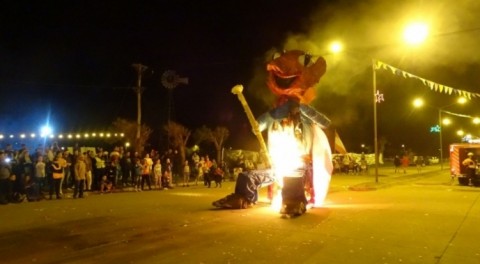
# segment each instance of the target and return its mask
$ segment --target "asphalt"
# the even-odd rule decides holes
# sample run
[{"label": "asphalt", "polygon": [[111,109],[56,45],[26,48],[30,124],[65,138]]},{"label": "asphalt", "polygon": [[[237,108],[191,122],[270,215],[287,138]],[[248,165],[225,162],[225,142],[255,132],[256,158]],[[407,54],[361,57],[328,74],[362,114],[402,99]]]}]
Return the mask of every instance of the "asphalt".
[{"label": "asphalt", "polygon": [[[409,167],[404,174],[403,169],[396,173],[393,166],[380,165],[375,173],[375,167],[370,167],[368,173],[347,173],[349,174],[341,173],[333,174],[330,185],[330,192],[347,191],[372,191],[391,187],[396,185],[407,184],[413,181],[417,182],[417,184],[432,185],[449,185],[453,187],[457,186],[462,187],[466,187],[459,184],[457,179],[450,176],[448,164],[444,164],[443,170],[439,164],[426,166],[420,168],[420,170],[415,167]],[[480,192],[480,188],[473,188],[476,189]]]},{"label": "asphalt", "polygon": [[333,174],[325,207],[309,209],[305,215],[291,219],[284,219],[268,205],[260,203],[248,210],[219,210],[210,203],[234,191],[235,182],[225,182],[221,188],[206,188],[202,185],[159,191],[147,191],[140,193],[128,191],[102,195],[91,193],[84,199],[67,199],[7,205],[0,208],[3,223],[0,228],[0,245],[1,263],[230,263],[422,263],[448,264],[453,263],[472,264],[480,263],[480,252],[477,241],[479,236],[480,188],[459,185],[457,180],[450,177],[448,166],[433,165],[424,167],[419,171],[414,167],[409,167],[407,173],[394,173],[393,166],[379,166],[377,176],[373,167],[368,174]]}]

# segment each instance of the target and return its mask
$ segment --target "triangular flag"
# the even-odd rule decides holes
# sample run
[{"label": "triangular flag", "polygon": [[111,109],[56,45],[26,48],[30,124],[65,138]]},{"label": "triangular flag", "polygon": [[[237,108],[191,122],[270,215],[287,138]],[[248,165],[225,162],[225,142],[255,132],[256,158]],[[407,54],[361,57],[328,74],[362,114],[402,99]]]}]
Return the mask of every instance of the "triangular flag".
[{"label": "triangular flag", "polygon": [[348,153],[344,145],[337,132],[335,130],[335,151],[339,153],[340,154],[346,154]]},{"label": "triangular flag", "polygon": [[453,90],[453,88],[449,87],[448,88],[448,94],[451,95]]}]

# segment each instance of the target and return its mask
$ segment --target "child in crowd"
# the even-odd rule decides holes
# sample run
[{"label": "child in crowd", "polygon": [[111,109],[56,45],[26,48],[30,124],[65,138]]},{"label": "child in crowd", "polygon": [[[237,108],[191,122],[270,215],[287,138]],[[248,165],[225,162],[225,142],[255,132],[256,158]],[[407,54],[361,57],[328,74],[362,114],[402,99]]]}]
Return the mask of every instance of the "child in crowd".
[{"label": "child in crowd", "polygon": [[185,160],[185,162],[183,172],[183,185],[181,186],[186,187],[184,186],[188,187],[189,186],[190,174],[190,166],[188,160]]},{"label": "child in crowd", "polygon": [[137,158],[135,159],[134,172],[135,172],[133,176],[134,178],[134,187],[135,191],[140,192],[142,191],[141,187],[141,183],[143,167],[141,163],[139,158]]},{"label": "child in crowd", "polygon": [[154,166],[153,170],[154,174],[154,188],[157,189],[161,189],[161,181],[162,171],[161,160],[159,159],[157,159]]}]

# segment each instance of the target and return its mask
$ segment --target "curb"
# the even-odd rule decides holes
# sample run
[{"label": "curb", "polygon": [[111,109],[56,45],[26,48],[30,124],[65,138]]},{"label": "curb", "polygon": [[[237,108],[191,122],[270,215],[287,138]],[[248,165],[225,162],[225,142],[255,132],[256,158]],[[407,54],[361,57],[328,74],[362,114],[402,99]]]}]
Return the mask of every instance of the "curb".
[{"label": "curb", "polygon": [[400,176],[394,177],[390,179],[385,182],[378,182],[380,183],[372,182],[367,182],[354,185],[350,186],[347,190],[354,191],[374,191],[379,189],[383,189],[391,187],[397,185],[405,184],[419,179],[432,177],[437,176],[438,171],[426,171],[426,172],[410,175]]}]

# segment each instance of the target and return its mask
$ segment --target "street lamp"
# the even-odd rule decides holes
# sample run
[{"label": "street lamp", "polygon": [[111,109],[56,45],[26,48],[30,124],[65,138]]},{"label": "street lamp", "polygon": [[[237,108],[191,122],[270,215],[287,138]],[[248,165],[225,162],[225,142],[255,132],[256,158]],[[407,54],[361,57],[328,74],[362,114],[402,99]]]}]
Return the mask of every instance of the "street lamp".
[{"label": "street lamp", "polygon": [[[376,77],[376,60],[372,58],[373,88],[373,111],[374,133],[374,140],[375,162],[375,180],[378,184],[378,166],[379,162],[378,143],[377,114],[377,104],[383,100],[383,95],[377,90]],[[406,43],[409,44],[418,45],[424,42],[428,35],[428,28],[427,24],[418,22],[416,23],[411,23],[405,28],[403,36]]]},{"label": "street lamp", "polygon": [[[445,108],[457,104],[463,104],[467,102],[466,98],[464,97],[459,97],[456,102],[442,107],[436,107],[430,106],[438,110],[438,123],[439,141],[440,149],[439,147],[440,155],[440,162],[441,170],[443,170],[443,138],[442,140],[443,125],[448,125],[451,121],[448,119],[442,120],[442,113],[444,113],[465,117],[465,115],[454,113],[447,111],[445,111]],[[413,102],[414,107],[418,108],[423,106],[424,104],[423,100],[420,98],[416,98]]]},{"label": "street lamp", "polygon": [[[465,104],[467,101],[465,97],[459,97],[456,103],[450,104],[442,107],[438,109],[438,118],[439,128],[439,133],[440,153],[440,162],[441,170],[443,170],[443,151],[442,128],[442,112],[449,113],[451,113],[444,110],[444,109],[452,105],[457,104]],[[449,121],[443,124],[449,125]]]},{"label": "street lamp", "polygon": [[329,49],[332,53],[336,54],[341,52],[343,49],[343,48],[342,44],[338,41],[335,41],[331,43]]},{"label": "street lamp", "polygon": [[404,39],[407,44],[416,45],[423,43],[426,39],[428,35],[428,25],[422,22],[415,22],[406,26],[403,36],[404,36]]}]

